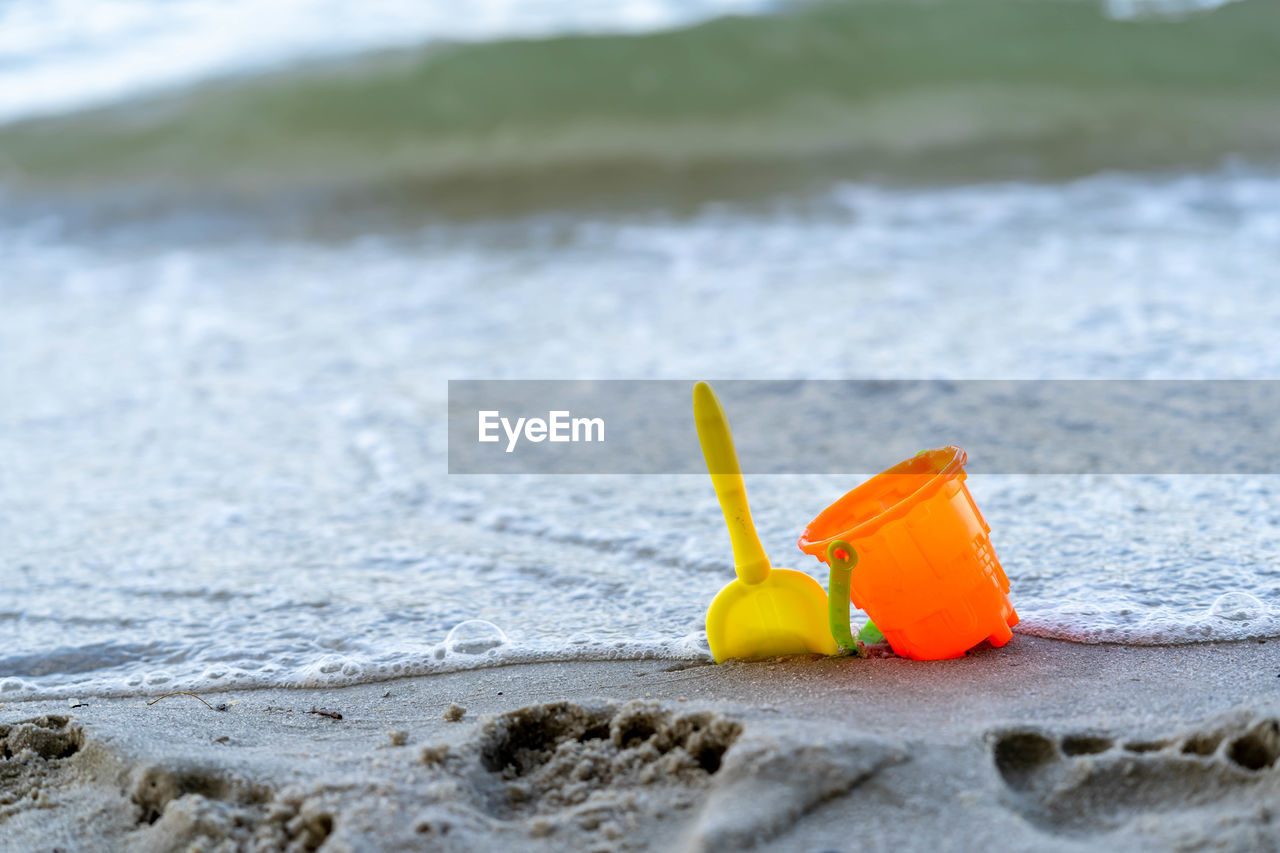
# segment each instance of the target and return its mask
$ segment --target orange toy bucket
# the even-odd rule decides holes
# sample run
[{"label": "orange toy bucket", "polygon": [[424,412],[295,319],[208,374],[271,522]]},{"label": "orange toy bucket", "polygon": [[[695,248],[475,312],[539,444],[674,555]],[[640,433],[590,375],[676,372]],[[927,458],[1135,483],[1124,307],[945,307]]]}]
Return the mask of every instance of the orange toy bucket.
[{"label": "orange toy bucket", "polygon": [[851,544],[858,554],[850,580],[850,600],[870,616],[897,654],[917,660],[955,659],[986,638],[997,648],[1008,642],[1019,619],[1008,597],[1009,583],[991,545],[988,526],[965,484],[966,453],[957,446],[950,446],[923,452],[870,479],[829,506],[806,527],[799,540],[800,549],[826,563],[828,543],[839,538]]}]

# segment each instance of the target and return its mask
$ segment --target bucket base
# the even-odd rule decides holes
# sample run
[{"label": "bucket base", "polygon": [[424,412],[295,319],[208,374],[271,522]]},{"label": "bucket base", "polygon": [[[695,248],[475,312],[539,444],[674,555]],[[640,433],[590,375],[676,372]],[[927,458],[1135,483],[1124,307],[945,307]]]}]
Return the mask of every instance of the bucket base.
[{"label": "bucket base", "polygon": [[[986,606],[978,608],[962,605],[936,612],[910,626],[900,629],[880,629],[896,655],[915,660],[943,660],[963,657],[968,651],[984,641],[998,649],[1013,639],[1012,628],[1018,624],[1019,618],[1007,596],[1000,592],[1001,603],[997,609]],[[991,613],[993,608],[998,615],[994,623],[976,618],[977,613]]]},{"label": "bucket base", "polygon": [[1012,628],[1019,621],[1016,613],[1011,611],[1008,621],[1000,624],[995,632],[989,635],[987,639],[993,647],[998,648],[1007,644],[1013,638]]}]

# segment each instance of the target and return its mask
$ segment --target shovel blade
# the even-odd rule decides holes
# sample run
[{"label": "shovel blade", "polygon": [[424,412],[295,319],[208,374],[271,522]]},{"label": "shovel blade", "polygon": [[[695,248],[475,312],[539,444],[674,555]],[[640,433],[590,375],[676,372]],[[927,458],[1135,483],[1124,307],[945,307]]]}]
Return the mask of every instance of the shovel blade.
[{"label": "shovel blade", "polygon": [[834,655],[839,650],[828,629],[827,598],[822,586],[806,574],[786,569],[773,569],[765,580],[754,585],[735,580],[724,587],[713,601],[707,613],[706,626],[710,649],[717,663],[730,659],[756,659],[811,653]]}]

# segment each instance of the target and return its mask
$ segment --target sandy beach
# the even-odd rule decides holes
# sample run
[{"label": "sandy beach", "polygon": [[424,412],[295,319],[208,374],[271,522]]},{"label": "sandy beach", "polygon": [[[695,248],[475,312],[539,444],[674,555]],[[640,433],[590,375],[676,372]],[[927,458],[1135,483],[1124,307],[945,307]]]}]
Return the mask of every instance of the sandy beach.
[{"label": "sandy beach", "polygon": [[[0,20],[0,853],[505,851],[878,853],[1280,850],[1280,3],[1263,0],[632,0],[619,3],[285,0],[8,0]],[[727,660],[853,646],[870,619],[887,640],[870,655]]]},{"label": "sandy beach", "polygon": [[262,690],[170,696],[152,705],[142,698],[20,702],[3,705],[3,846],[11,850],[559,850],[879,850],[965,847],[1011,850],[1270,850],[1280,846],[1276,823],[1280,642],[1161,647],[1087,646],[1021,636],[1004,649],[979,648],[965,659],[927,664],[892,658],[788,659],[716,666],[634,661],[509,666],[326,690]]}]

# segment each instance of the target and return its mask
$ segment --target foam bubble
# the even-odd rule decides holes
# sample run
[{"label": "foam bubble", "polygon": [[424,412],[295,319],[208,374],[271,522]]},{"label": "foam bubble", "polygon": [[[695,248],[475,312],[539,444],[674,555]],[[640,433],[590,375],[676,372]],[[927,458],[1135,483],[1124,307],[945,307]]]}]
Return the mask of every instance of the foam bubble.
[{"label": "foam bubble", "polygon": [[1269,610],[1259,599],[1252,595],[1244,592],[1232,591],[1219,596],[1213,603],[1208,612],[1210,617],[1237,622],[1242,622],[1258,620],[1267,615]]},{"label": "foam bubble", "polygon": [[499,626],[485,620],[471,619],[458,624],[447,635],[443,645],[446,654],[478,655],[508,644],[508,638]]}]

